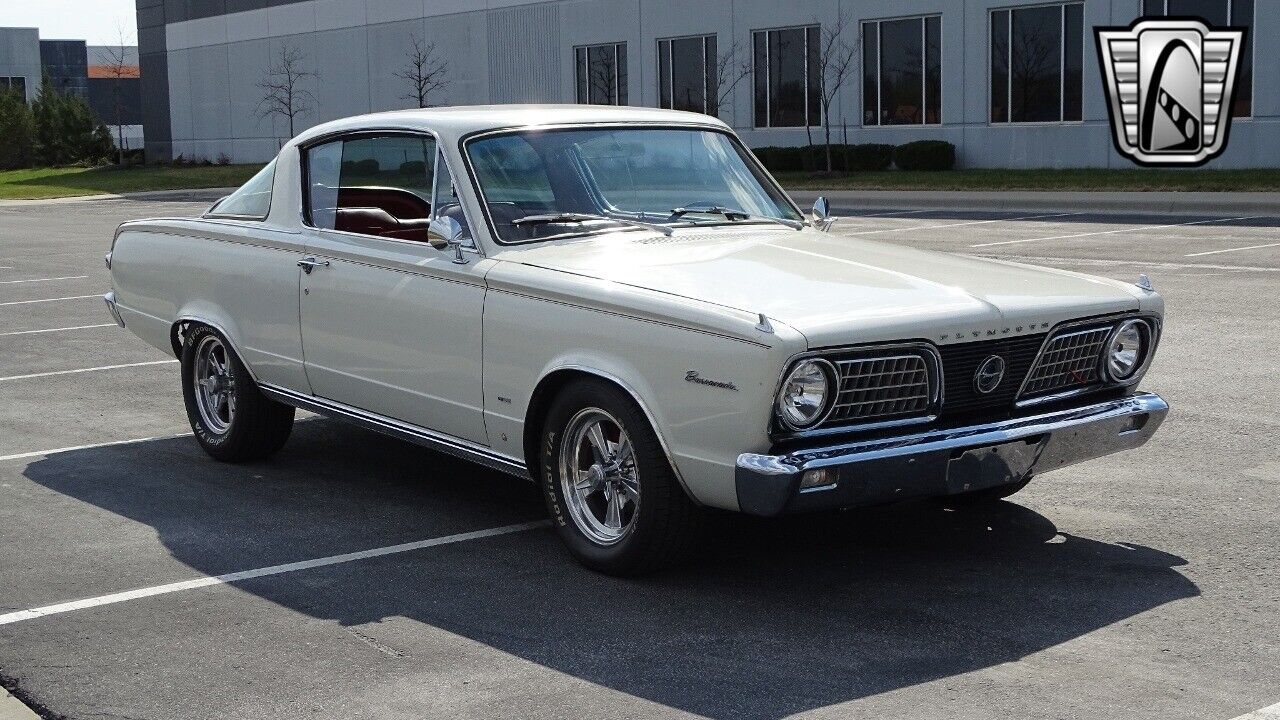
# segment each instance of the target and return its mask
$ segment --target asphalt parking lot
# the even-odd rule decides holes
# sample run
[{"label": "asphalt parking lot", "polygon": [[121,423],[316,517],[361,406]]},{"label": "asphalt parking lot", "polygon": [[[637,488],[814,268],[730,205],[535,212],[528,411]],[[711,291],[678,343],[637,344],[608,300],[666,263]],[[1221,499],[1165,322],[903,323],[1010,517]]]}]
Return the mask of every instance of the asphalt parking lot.
[{"label": "asphalt parking lot", "polygon": [[[47,717],[198,718],[649,717],[1098,718],[1233,719],[1280,701],[1280,414],[1280,218],[1117,215],[878,209],[843,218],[836,234],[1037,263],[1130,280],[1145,272],[1169,301],[1165,338],[1144,387],[1162,394],[1175,408],[1153,442],[1139,450],[1048,474],[1000,507],[974,515],[905,506],[778,522],[729,519],[696,563],[659,577],[626,581],[598,576],[574,564],[540,521],[544,512],[533,486],[406,444],[315,417],[299,422],[286,449],[268,463],[217,465],[187,435],[175,363],[112,324],[99,297],[109,284],[101,259],[117,222],[139,216],[195,214],[208,203],[112,200],[0,206],[0,682]],[[434,539],[412,549],[311,566],[294,563]],[[281,566],[267,572],[176,587],[170,584]],[[40,614],[26,610],[121,594]]]}]

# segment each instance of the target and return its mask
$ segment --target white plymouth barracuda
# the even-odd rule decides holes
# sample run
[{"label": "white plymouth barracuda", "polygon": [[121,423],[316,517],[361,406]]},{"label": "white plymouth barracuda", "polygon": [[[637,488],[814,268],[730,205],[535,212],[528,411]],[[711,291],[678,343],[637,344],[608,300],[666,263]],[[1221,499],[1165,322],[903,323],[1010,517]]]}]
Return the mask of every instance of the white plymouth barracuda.
[{"label": "white plymouth barracuda", "polygon": [[834,220],[823,199],[806,218],[727,126],[709,116],[651,109],[572,106],[448,107],[376,114],[325,123],[291,140],[261,172],[201,217],[139,220],[120,226],[107,257],[113,290],[105,299],[118,324],[181,360],[182,389],[194,436],[213,458],[231,462],[262,459],[286,443],[297,407],[353,422],[538,482],[560,536],[579,561],[607,573],[636,575],[669,564],[695,545],[709,508],[769,515],[933,497],[956,507],[1009,496],[1039,473],[1141,445],[1153,435],[1169,408],[1159,396],[1136,391],[1160,338],[1164,302],[1144,278],[1134,284],[1005,262],[927,252],[827,232]]}]

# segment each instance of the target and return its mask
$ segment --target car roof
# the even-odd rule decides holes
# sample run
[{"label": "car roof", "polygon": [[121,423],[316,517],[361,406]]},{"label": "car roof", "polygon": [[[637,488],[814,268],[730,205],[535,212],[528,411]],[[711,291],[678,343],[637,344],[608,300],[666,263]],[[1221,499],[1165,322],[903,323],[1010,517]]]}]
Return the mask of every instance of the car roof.
[{"label": "car roof", "polygon": [[382,112],[349,117],[321,124],[299,134],[291,144],[299,144],[328,134],[369,129],[400,129],[433,131],[447,142],[473,133],[499,129],[598,123],[622,123],[696,125],[727,129],[723,122],[706,114],[644,107],[554,104],[511,104],[507,105],[455,106]]}]

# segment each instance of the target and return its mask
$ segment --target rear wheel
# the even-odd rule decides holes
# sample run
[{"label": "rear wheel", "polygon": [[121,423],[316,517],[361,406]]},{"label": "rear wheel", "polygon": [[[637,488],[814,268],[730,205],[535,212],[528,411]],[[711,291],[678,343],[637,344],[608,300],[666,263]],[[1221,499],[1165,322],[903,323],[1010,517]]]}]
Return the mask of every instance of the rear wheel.
[{"label": "rear wheel", "polygon": [[184,333],[181,362],[183,391],[188,418],[196,438],[206,452],[217,460],[228,462],[240,462],[264,458],[278,451],[289,437],[294,419],[294,408],[268,399],[260,391],[245,367],[222,336],[208,326],[195,326]]},{"label": "rear wheel", "polygon": [[541,444],[541,482],[546,503],[561,538],[575,558],[592,569],[615,575],[638,575],[658,570],[684,559],[699,538],[704,513],[691,502],[680,485],[652,428],[632,399],[616,387],[600,381],[586,380],[568,385],[550,406]]}]

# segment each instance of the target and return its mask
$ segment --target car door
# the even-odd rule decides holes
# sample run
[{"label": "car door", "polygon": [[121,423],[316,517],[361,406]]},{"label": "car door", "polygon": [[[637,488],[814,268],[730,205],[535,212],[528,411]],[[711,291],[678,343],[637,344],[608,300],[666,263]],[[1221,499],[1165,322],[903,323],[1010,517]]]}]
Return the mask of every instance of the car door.
[{"label": "car door", "polygon": [[300,286],[300,323],[305,368],[314,396],[474,442],[487,444],[482,412],[481,366],[481,317],[485,292],[480,255],[473,250],[436,250],[427,241],[426,227],[446,203],[433,201],[449,191],[436,188],[438,151],[432,135],[406,133],[361,133],[333,139],[303,149],[304,214],[308,251]]}]

